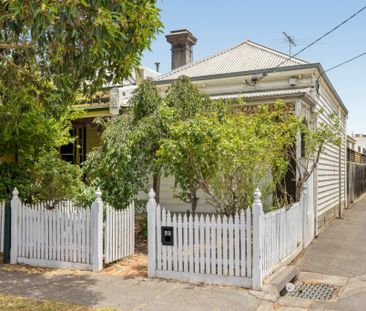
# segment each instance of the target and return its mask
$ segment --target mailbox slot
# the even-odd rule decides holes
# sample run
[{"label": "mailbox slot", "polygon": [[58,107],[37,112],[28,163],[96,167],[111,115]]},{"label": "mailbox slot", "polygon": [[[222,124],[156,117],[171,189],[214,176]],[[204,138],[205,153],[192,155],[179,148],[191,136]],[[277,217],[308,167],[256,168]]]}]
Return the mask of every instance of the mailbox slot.
[{"label": "mailbox slot", "polygon": [[173,246],[174,244],[174,231],[172,226],[162,226],[161,229],[161,241],[162,245],[169,246]]}]

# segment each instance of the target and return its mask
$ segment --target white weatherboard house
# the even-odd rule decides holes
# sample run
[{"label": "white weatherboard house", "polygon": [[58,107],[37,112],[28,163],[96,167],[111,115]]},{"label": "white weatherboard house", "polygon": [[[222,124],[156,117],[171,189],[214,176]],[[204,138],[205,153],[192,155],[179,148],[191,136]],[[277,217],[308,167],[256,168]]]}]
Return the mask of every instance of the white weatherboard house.
[{"label": "white weatherboard house", "polygon": [[[327,114],[334,113],[339,116],[343,129],[344,138],[340,147],[331,145],[326,146],[320,157],[318,168],[308,182],[309,208],[309,221],[314,222],[316,231],[333,218],[346,206],[346,126],[348,111],[319,63],[310,63],[297,58],[292,58],[288,55],[248,40],[208,57],[192,62],[192,46],[198,41],[188,30],[178,30],[170,33],[167,37],[168,42],[172,44],[172,71],[155,78],[156,83],[163,96],[172,82],[183,75],[190,77],[195,85],[215,99],[233,99],[241,97],[249,105],[272,103],[280,99],[293,106],[294,112],[298,115],[304,115],[309,118],[314,116],[314,112],[323,109]],[[174,210],[188,210],[190,206],[174,198],[173,189],[174,182],[173,178],[162,179],[160,198],[161,205]],[[202,193],[198,205],[198,211],[203,211],[208,208]],[[315,122],[332,122],[323,114],[319,114]],[[297,144],[297,155],[301,157],[301,143],[300,138]]]},{"label": "white weatherboard house", "polygon": [[353,136],[353,138],[355,141],[355,148],[354,150],[361,153],[366,153],[366,135],[364,134],[357,134]]}]

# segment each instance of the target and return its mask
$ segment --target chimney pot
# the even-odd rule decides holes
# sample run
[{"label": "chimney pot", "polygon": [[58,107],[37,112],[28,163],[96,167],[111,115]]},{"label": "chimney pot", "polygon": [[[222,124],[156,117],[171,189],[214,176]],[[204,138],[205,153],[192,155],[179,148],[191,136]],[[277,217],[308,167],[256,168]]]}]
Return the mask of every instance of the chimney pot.
[{"label": "chimney pot", "polygon": [[174,69],[189,63],[192,62],[192,46],[196,44],[197,40],[192,34],[191,32],[186,29],[182,29],[180,30],[171,31],[166,37],[167,41],[171,44],[172,57],[171,62],[171,68]]}]

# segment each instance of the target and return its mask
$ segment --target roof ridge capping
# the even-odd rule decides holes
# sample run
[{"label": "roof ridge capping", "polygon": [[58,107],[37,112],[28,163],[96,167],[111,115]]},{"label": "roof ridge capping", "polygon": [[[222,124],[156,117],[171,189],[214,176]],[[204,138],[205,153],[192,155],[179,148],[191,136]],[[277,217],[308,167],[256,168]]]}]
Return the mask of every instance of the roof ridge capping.
[{"label": "roof ridge capping", "polygon": [[258,48],[284,58],[289,60],[290,61],[294,61],[299,62],[299,65],[308,64],[310,63],[302,59],[295,57],[291,57],[291,55],[284,53],[274,49],[258,43],[251,40],[246,40],[245,43],[249,44]]}]

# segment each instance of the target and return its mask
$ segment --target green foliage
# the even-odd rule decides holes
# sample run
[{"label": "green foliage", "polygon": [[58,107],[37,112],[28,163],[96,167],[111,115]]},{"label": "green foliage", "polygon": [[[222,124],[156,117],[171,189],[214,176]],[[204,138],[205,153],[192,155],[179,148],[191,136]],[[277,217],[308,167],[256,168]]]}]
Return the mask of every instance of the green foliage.
[{"label": "green foliage", "polygon": [[15,187],[17,187],[19,191],[21,198],[25,199],[31,197],[31,191],[30,186],[32,183],[32,179],[27,171],[26,167],[22,166],[12,163],[0,163],[0,201],[6,200],[10,200],[12,196],[12,192]]},{"label": "green foliage", "polygon": [[[69,133],[70,122],[76,115],[70,110],[78,97],[90,96],[106,84],[117,84],[129,76],[133,68],[138,65],[143,51],[150,46],[152,40],[160,30],[159,11],[154,0],[127,1],[123,0],[90,1],[78,0],[73,1],[39,0],[23,1],[3,0],[0,9],[0,157],[5,154],[14,154],[17,163],[9,167],[2,163],[5,181],[1,191],[8,191],[15,184],[22,184],[23,180],[22,174],[10,182],[6,177],[20,170],[24,172],[24,178],[36,183],[24,189],[25,196],[31,199],[43,198],[51,195],[64,197],[75,193],[77,187],[82,187],[78,169],[59,159],[56,151],[61,146],[71,141]],[[89,190],[83,189],[84,194]]]},{"label": "green foliage", "polygon": [[[70,107],[61,102],[54,87],[46,82],[42,83],[42,88],[35,87],[28,77],[25,77],[18,73],[14,72],[10,79],[0,79],[0,156],[6,153],[16,154],[19,162],[34,162],[42,151],[48,152],[70,141],[69,132],[71,125],[71,121],[76,115],[72,113]],[[5,69],[0,64],[0,74],[3,78],[5,74]]]},{"label": "green foliage", "polygon": [[214,206],[221,213],[231,213],[240,208],[245,208],[251,204],[254,190],[259,184],[265,197],[273,193],[276,183],[283,178],[287,168],[288,158],[284,156],[284,150],[294,143],[299,124],[299,120],[292,114],[287,112],[286,107],[283,103],[277,102],[275,109],[270,110],[268,106],[260,106],[257,112],[249,115],[244,113],[227,113],[224,117],[215,113],[198,114],[189,119],[172,124],[169,133],[163,141],[158,154],[166,168],[166,172],[175,176],[177,184],[181,190],[181,197],[189,196],[192,186],[196,192],[199,188],[206,193],[208,202]]},{"label": "green foliage", "polygon": [[10,199],[12,190],[17,186],[21,198],[27,202],[33,202],[51,199],[55,200],[66,199],[70,199],[78,195],[81,185],[81,173],[79,167],[68,163],[62,160],[56,155],[52,154],[43,154],[38,156],[36,161],[32,165],[15,163],[0,163],[0,200],[5,199]]},{"label": "green foliage", "polygon": [[174,175],[176,184],[179,188],[179,192],[177,196],[185,202],[190,204],[194,213],[198,201],[197,192],[201,187],[202,180],[207,180],[214,172],[216,167],[218,154],[218,144],[221,138],[220,128],[222,124],[220,119],[217,113],[209,113],[205,114],[198,114],[188,119],[180,121],[172,122],[169,127],[166,137],[160,141],[160,146],[157,155],[166,175]]},{"label": "green foliage", "polygon": [[135,124],[144,119],[152,115],[162,104],[162,100],[157,90],[153,81],[149,80],[145,80],[135,91],[132,97],[130,98],[129,103],[132,108],[132,118],[133,116],[132,122]]},{"label": "green foliage", "polygon": [[36,79],[50,79],[58,88],[75,90],[82,86],[84,90],[93,91],[108,83],[116,84],[130,75],[131,69],[138,64],[143,51],[150,46],[152,40],[162,25],[159,19],[159,10],[156,6],[156,0],[140,0],[136,1],[116,0],[95,1],[73,0],[75,1],[42,0],[22,1],[4,0],[0,9],[0,56],[6,64]]},{"label": "green foliage", "polygon": [[166,105],[174,110],[174,114],[177,119],[186,119],[192,117],[199,112],[206,111],[211,108],[213,103],[207,94],[202,92],[194,85],[192,83],[190,77],[182,76],[172,83],[167,96],[166,101]]},{"label": "green foliage", "polygon": [[33,180],[32,187],[32,196],[38,200],[55,199],[53,200],[71,199],[77,195],[81,186],[81,172],[78,166],[66,162],[59,158],[56,151],[53,153],[41,155],[32,169],[32,176]]},{"label": "green foliage", "polygon": [[[153,84],[149,81],[145,81],[137,90],[130,100],[132,107],[129,113],[122,115],[108,123],[101,137],[101,146],[88,155],[88,159],[84,165],[84,170],[87,174],[89,180],[97,184],[103,190],[103,199],[110,203],[116,208],[124,208],[135,196],[139,190],[147,190],[149,177],[156,169],[154,158],[157,142],[160,135],[156,113],[159,107],[161,100]],[[146,107],[143,103],[147,103]]]},{"label": "green foliage", "polygon": [[[219,124],[226,113],[226,108],[223,102],[219,101],[212,101],[207,94],[200,91],[191,81],[189,77],[183,76],[173,82],[168,92],[165,104],[159,112],[159,118],[161,123],[160,127],[164,129],[164,135],[159,142],[160,146],[157,150],[158,162],[163,169],[165,175],[173,175],[175,178],[176,186],[179,190],[177,196],[186,203],[190,203],[193,212],[195,211],[198,201],[197,192],[200,187],[200,180],[202,176],[196,174],[209,174],[208,170],[197,172],[196,166],[201,165],[209,168],[215,157],[213,151],[209,154],[206,153],[206,147],[215,144],[215,124]],[[213,130],[210,132],[203,132],[207,129]]]}]

